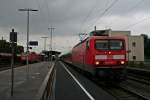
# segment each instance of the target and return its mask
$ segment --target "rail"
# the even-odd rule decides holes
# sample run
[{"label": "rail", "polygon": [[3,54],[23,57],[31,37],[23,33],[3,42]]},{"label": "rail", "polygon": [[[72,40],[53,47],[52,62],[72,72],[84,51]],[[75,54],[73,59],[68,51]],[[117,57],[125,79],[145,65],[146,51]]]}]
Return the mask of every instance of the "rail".
[{"label": "rail", "polygon": [[42,85],[39,90],[35,98],[35,100],[54,100],[54,87],[55,83],[54,85],[56,72],[54,65],[55,67],[55,64],[53,64],[48,73],[45,79],[42,84]]},{"label": "rail", "polygon": [[130,73],[131,73],[144,76],[150,77],[150,70],[146,69],[135,68],[127,67],[127,71]]}]

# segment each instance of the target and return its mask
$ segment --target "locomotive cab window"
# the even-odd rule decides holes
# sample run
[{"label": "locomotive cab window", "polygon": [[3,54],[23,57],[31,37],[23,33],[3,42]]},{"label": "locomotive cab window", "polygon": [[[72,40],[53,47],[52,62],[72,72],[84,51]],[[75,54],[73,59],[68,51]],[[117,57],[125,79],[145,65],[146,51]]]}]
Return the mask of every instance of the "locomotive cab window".
[{"label": "locomotive cab window", "polygon": [[123,47],[123,42],[119,40],[110,40],[109,45],[111,50],[116,49],[114,50],[118,49],[122,49]]},{"label": "locomotive cab window", "polygon": [[95,45],[96,50],[97,49],[104,50],[119,50],[123,48],[123,41],[121,40],[96,40]]},{"label": "locomotive cab window", "polygon": [[95,45],[96,50],[97,49],[106,50],[108,49],[108,40],[96,40]]}]

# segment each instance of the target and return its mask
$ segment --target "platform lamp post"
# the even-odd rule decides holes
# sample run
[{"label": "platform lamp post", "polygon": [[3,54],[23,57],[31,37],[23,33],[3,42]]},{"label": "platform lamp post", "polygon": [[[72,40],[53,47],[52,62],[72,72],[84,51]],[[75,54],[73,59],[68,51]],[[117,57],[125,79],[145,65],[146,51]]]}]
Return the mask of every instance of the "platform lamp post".
[{"label": "platform lamp post", "polygon": [[[44,44],[43,53],[46,52],[46,41],[48,37],[40,37],[44,39]],[[44,60],[46,60],[45,55],[44,53]]]},{"label": "platform lamp post", "polygon": [[17,44],[17,33],[16,31],[15,33],[13,28],[11,33],[10,31],[10,40],[12,52],[11,63],[11,96],[13,96],[14,82],[14,57],[15,49],[16,45],[14,44]]},{"label": "platform lamp post", "polygon": [[26,45],[27,45],[26,53],[27,57],[26,61],[27,67],[27,80],[29,77],[29,60],[28,62],[29,58],[28,60],[29,48],[29,12],[32,11],[32,12],[35,11],[39,11],[37,9],[25,8],[23,9],[18,9],[18,11],[23,11],[27,12],[27,41]]},{"label": "platform lamp post", "polygon": [[46,41],[48,37],[40,37],[44,39],[44,46],[43,50],[46,51]]}]

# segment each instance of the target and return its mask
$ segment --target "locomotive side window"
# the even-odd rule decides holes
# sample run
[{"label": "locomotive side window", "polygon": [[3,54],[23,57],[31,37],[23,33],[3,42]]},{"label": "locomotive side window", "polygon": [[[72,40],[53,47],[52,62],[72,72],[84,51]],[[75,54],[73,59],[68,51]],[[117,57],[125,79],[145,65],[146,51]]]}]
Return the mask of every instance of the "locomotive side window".
[{"label": "locomotive side window", "polygon": [[96,40],[95,45],[96,50],[97,49],[104,50],[118,50],[123,48],[123,41],[119,40]]},{"label": "locomotive side window", "polygon": [[87,41],[86,44],[86,48],[89,48],[89,41]]}]

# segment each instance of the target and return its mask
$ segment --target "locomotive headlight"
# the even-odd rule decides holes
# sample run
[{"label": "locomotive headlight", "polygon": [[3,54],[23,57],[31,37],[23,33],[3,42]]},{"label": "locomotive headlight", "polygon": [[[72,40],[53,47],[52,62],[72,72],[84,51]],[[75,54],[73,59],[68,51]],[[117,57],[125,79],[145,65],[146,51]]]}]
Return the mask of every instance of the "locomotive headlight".
[{"label": "locomotive headlight", "polygon": [[119,63],[124,64],[125,64],[125,61],[122,61]]},{"label": "locomotive headlight", "polygon": [[96,61],[95,64],[98,65],[99,65],[99,61]]},{"label": "locomotive headlight", "polygon": [[111,51],[109,51],[108,54],[111,54]]}]

